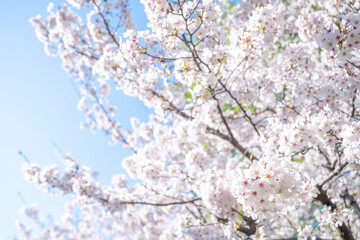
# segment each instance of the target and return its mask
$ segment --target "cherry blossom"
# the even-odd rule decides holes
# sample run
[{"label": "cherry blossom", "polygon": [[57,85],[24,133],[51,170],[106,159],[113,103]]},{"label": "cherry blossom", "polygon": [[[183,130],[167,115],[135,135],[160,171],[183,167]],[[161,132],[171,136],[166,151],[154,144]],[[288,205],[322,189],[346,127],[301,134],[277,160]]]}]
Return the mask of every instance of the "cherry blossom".
[{"label": "cherry blossom", "polygon": [[[240,2],[207,0],[141,0],[148,22],[146,30],[138,30],[131,18],[130,1],[70,0],[62,5],[49,4],[47,17],[36,16],[30,20],[48,55],[60,57],[64,68],[78,84],[82,97],[77,106],[84,115],[83,128],[103,132],[108,136],[111,144],[121,143],[133,153],[121,161],[127,174],[114,175],[108,185],[99,183],[93,170],[80,164],[68,154],[61,155],[65,166],[51,165],[42,167],[35,163],[25,163],[23,169],[24,178],[50,194],[69,194],[73,199],[66,205],[62,220],[45,221],[38,210],[31,206],[24,212],[27,219],[17,223],[23,239],[360,239],[359,179],[360,139],[360,78],[360,26],[359,1],[346,0],[272,1],[244,0]],[[117,119],[122,110],[109,96],[117,91],[138,98],[153,111],[147,123],[133,118],[130,129],[125,129]],[[38,223],[39,232],[31,231],[29,225]],[[87,13],[85,18],[77,14],[78,8]]]}]

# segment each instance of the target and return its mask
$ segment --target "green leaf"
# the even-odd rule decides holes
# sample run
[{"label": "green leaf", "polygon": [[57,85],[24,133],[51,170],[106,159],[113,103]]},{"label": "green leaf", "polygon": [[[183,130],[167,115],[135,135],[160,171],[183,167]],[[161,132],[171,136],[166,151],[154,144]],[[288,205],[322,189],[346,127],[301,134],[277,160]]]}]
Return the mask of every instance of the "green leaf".
[{"label": "green leaf", "polygon": [[205,149],[210,150],[210,146],[208,146],[204,141],[203,145]]},{"label": "green leaf", "polygon": [[187,92],[184,94],[185,100],[186,103],[192,102],[193,99],[192,96],[191,92]]},{"label": "green leaf", "polygon": [[319,46],[318,49],[317,49],[319,54],[321,54],[322,50],[323,51]]},{"label": "green leaf", "polygon": [[269,67],[268,62],[264,59],[263,58],[263,62],[266,68],[268,68]]},{"label": "green leaf", "polygon": [[194,43],[195,45],[198,44],[199,40],[199,38],[195,36],[194,39]]},{"label": "green leaf", "polygon": [[341,26],[339,21],[336,21],[335,24],[338,28],[338,29],[341,33]]},{"label": "green leaf", "polygon": [[233,9],[233,8],[236,4],[236,2],[229,0],[228,1],[228,5],[227,9],[230,13]]},{"label": "green leaf", "polygon": [[276,98],[278,101],[282,101],[283,99],[283,93],[281,92],[279,93],[275,93]]},{"label": "green leaf", "polygon": [[234,149],[231,150],[232,156],[233,157],[235,157],[237,155],[237,151]]},{"label": "green leaf", "polygon": [[210,99],[211,97],[212,96],[210,91],[209,90],[204,98],[206,100]]},{"label": "green leaf", "polygon": [[291,4],[291,1],[289,0],[283,0],[283,3],[288,6],[292,5]]},{"label": "green leaf", "polygon": [[294,162],[300,163],[304,162],[305,158],[305,156],[301,156],[301,157],[296,159],[292,157],[291,161],[292,160]]},{"label": "green leaf", "polygon": [[287,89],[286,85],[283,86],[283,91],[278,93],[275,93],[276,99],[279,101],[283,101],[285,97],[285,93]]},{"label": "green leaf", "polygon": [[311,7],[314,11],[318,11],[322,9],[317,5],[312,5]]},{"label": "green leaf", "polygon": [[229,103],[225,103],[222,108],[222,112],[224,112],[228,110],[231,110],[232,109],[232,105]]},{"label": "green leaf", "polygon": [[239,106],[235,106],[234,108],[233,106],[233,110],[236,114],[237,113],[240,111],[240,107]]},{"label": "green leaf", "polygon": [[[196,86],[196,82],[192,83],[192,85],[190,87],[190,89],[192,89]],[[190,92],[190,94],[191,94],[191,93]]]},{"label": "green leaf", "polygon": [[248,108],[249,109],[252,111],[254,110],[254,105],[252,104],[250,104]]},{"label": "green leaf", "polygon": [[227,64],[227,58],[226,57],[222,57],[224,58],[222,59],[225,64]]},{"label": "green leaf", "polygon": [[277,49],[279,53],[281,50],[284,50],[284,48],[281,43],[280,41],[276,41],[275,44],[276,45],[278,49]]}]

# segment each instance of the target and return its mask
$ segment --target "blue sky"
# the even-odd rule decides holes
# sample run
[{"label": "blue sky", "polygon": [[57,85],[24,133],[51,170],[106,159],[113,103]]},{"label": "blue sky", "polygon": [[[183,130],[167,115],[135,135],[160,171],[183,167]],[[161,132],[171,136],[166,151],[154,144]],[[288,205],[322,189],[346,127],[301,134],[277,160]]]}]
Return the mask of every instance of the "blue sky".
[{"label": "blue sky", "polygon": [[[45,165],[56,163],[61,164],[60,160],[54,153],[56,149],[51,142],[52,139],[64,152],[69,151],[82,164],[87,165],[100,172],[99,180],[103,183],[109,183],[113,174],[123,172],[120,161],[131,152],[118,145],[114,146],[108,145],[108,138],[99,132],[94,134],[79,128],[79,123],[84,119],[82,113],[78,112],[77,105],[79,98],[73,88],[72,79],[62,70],[60,59],[47,56],[43,50],[43,46],[37,39],[28,19],[38,14],[46,16],[46,8],[49,2],[45,0],[30,1],[26,0],[2,1],[0,12],[0,69],[1,73],[0,78],[0,188],[1,192],[0,217],[0,236],[4,239],[9,239],[16,234],[15,217],[19,215],[19,209],[24,205],[18,195],[19,191],[28,204],[37,202],[43,214],[52,214],[56,219],[62,214],[64,202],[71,198],[59,196],[52,197],[44,193],[31,184],[24,181],[20,171],[24,161],[17,151],[22,151],[30,161]],[[147,122],[147,117],[151,110],[147,109],[141,102],[136,99],[125,96],[120,92],[116,92],[113,97],[119,109],[118,118],[124,127],[129,127],[129,117],[136,117]],[[135,21],[142,29],[146,24],[142,6],[136,1],[132,1]],[[66,1],[53,1],[58,4]]]}]

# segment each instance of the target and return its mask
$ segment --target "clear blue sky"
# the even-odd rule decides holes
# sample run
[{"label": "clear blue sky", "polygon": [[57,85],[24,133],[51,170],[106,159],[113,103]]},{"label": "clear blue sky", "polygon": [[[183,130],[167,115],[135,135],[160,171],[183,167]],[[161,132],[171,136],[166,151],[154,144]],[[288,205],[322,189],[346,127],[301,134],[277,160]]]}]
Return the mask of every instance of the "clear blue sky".
[{"label": "clear blue sky", "polygon": [[[111,177],[114,173],[123,172],[120,161],[131,152],[123,149],[120,145],[112,146],[108,145],[108,138],[99,132],[93,134],[86,130],[80,130],[79,123],[85,118],[77,109],[78,97],[74,90],[69,77],[63,70],[59,59],[47,56],[44,52],[42,44],[38,41],[28,19],[38,14],[45,16],[49,1],[45,0],[30,1],[26,0],[2,1],[0,12],[0,143],[0,188],[1,192],[0,217],[0,236],[4,239],[9,239],[16,234],[15,217],[19,215],[18,210],[24,205],[16,192],[20,192],[28,204],[37,202],[43,214],[52,214],[56,219],[61,215],[66,197],[52,197],[39,190],[34,186],[24,181],[20,171],[24,161],[18,153],[19,149],[27,156],[30,161],[45,165],[56,163],[61,164],[60,160],[54,155],[55,148],[51,143],[51,138],[64,151],[70,151],[81,164],[87,165],[100,172],[99,180],[103,183],[110,183]],[[141,102],[136,99],[125,96],[117,91],[113,98],[118,106],[119,111],[118,118],[124,127],[129,127],[129,118],[134,116],[146,122],[150,111]],[[136,1],[132,1],[135,21],[142,29],[146,24],[142,6]],[[53,1],[58,4],[66,1]]]}]

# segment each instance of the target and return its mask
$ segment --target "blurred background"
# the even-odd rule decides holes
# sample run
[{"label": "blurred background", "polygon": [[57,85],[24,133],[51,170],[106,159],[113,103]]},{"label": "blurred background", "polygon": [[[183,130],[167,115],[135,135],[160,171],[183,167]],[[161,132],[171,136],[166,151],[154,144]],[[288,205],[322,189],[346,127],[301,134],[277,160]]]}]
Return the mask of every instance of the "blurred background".
[{"label": "blurred background", "polygon": [[[37,39],[34,31],[28,19],[37,15],[47,16],[46,8],[50,1],[44,0],[31,1],[25,0],[1,1],[0,15],[0,150],[0,239],[12,239],[18,233],[15,224],[16,218],[20,216],[19,209],[26,204],[38,203],[42,215],[51,214],[55,219],[59,219],[63,211],[64,204],[71,196],[51,196],[43,192],[33,185],[24,181],[20,171],[25,159],[17,152],[21,151],[31,162],[38,163],[42,166],[53,164],[62,164],[60,159],[54,154],[58,147],[62,152],[71,152],[73,157],[82,165],[86,165],[100,173],[98,180],[104,184],[110,184],[112,174],[123,172],[121,162],[124,157],[132,153],[122,148],[121,144],[112,146],[107,143],[109,139],[100,132],[92,133],[87,130],[80,130],[79,123],[84,119],[83,114],[77,110],[78,96],[73,81],[62,69],[60,59],[47,56],[43,50],[43,45]],[[139,100],[124,95],[120,92],[112,93],[113,102],[118,106],[117,118],[126,129],[130,127],[129,117],[136,117],[143,121],[147,121],[150,111]],[[146,28],[146,19],[142,5],[137,1],[131,1],[134,20],[140,30]],[[61,4],[67,1],[52,1],[56,4]]]}]

